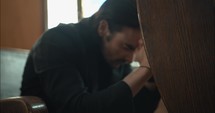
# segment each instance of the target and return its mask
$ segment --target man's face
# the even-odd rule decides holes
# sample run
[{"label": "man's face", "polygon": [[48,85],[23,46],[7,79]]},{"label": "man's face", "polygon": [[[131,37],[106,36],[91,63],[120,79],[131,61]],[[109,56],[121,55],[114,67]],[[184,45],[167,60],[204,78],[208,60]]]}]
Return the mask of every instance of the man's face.
[{"label": "man's face", "polygon": [[111,33],[110,34],[109,29],[102,38],[103,38],[103,53],[106,60],[113,68],[118,68],[121,64],[130,63],[132,62],[134,53],[136,48],[139,46],[139,41],[141,38],[141,34],[140,30],[126,27],[124,27],[121,31],[113,33]]}]

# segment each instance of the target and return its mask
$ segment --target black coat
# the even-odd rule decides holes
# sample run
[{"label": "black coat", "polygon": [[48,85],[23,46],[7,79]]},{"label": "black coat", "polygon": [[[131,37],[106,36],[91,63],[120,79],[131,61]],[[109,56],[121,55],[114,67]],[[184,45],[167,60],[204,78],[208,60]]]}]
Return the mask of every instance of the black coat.
[{"label": "black coat", "polygon": [[[40,97],[46,102],[48,109],[50,113],[132,113],[134,110],[134,102],[131,91],[128,85],[122,81],[120,81],[127,72],[123,70],[125,70],[125,66],[121,68],[113,73],[113,71],[103,58],[101,51],[101,40],[96,34],[93,29],[91,19],[85,19],[82,22],[75,24],[60,25],[57,27],[49,30],[44,33],[34,46],[31,51],[27,60],[23,76],[21,91],[21,95],[31,95]],[[156,103],[160,99],[156,97]]]}]

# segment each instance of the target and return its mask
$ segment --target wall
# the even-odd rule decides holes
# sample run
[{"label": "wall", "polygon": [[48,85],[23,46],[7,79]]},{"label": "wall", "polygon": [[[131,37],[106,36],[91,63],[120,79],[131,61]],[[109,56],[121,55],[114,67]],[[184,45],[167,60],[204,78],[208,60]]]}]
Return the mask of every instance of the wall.
[{"label": "wall", "polygon": [[0,44],[1,48],[13,48],[30,49],[35,41],[41,34],[44,31],[45,27],[44,17],[45,13],[44,9],[44,1],[46,0],[1,0],[1,42]]}]

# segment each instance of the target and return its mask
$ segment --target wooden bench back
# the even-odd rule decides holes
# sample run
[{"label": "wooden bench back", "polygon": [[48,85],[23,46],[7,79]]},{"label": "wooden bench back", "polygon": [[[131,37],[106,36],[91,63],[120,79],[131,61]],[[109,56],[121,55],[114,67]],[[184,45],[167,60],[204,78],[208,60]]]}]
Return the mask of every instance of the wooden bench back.
[{"label": "wooden bench back", "polygon": [[166,106],[169,113],[214,113],[214,107],[215,75],[214,67],[215,63],[214,45],[215,41],[214,30],[215,23],[214,22],[214,5],[213,0],[137,0],[138,4],[138,10],[144,38],[148,54],[149,62],[151,66],[152,72],[154,76],[163,100]]},{"label": "wooden bench back", "polygon": [[31,96],[24,96],[20,97],[14,97],[3,99],[0,100],[0,109],[1,113],[48,113],[48,111],[46,106],[44,102],[40,98]]}]

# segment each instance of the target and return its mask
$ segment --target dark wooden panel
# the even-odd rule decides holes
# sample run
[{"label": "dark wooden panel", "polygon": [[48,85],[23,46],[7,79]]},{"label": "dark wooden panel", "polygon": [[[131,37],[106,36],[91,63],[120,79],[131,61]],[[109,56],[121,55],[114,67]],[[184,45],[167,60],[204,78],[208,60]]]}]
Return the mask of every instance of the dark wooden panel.
[{"label": "dark wooden panel", "polygon": [[214,65],[214,15],[213,0],[137,0],[139,6],[138,11],[140,16],[140,20],[145,41],[148,53],[149,62],[152,68],[152,72],[158,85],[159,90],[169,113],[214,113],[214,93],[215,89],[214,84],[215,80]]},{"label": "dark wooden panel", "polygon": [[1,39],[0,46],[5,48],[9,47],[10,48],[15,48],[30,49],[34,43],[36,39],[40,36],[45,29],[44,16],[45,11],[44,6],[43,6],[46,0],[1,0]]}]

